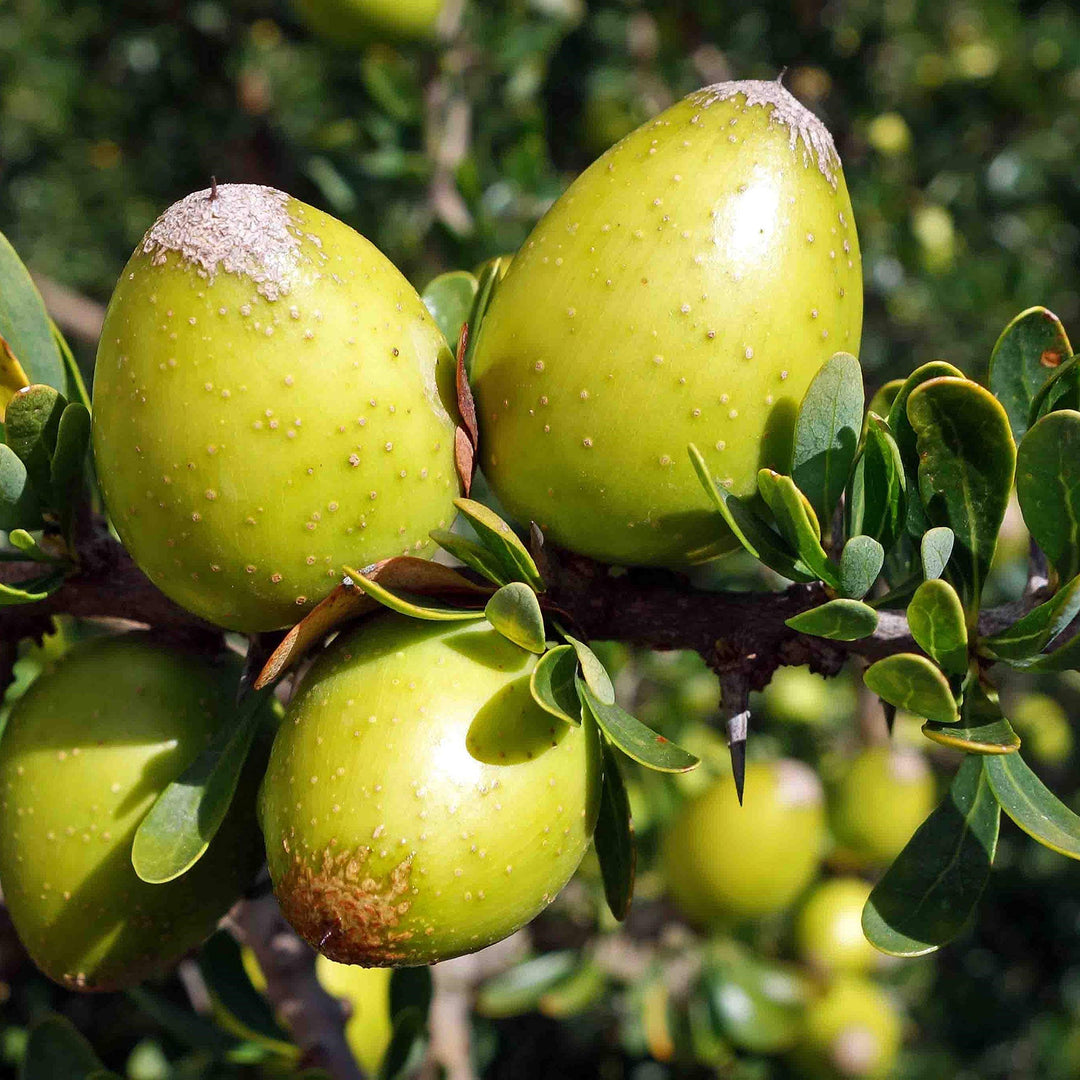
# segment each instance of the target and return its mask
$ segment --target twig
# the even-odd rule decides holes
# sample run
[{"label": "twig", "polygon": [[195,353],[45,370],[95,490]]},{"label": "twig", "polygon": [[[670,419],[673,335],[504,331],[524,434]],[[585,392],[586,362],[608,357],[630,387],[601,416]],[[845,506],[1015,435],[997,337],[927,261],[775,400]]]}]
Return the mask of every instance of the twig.
[{"label": "twig", "polygon": [[350,1052],[344,1036],[344,1015],[341,1004],[323,990],[314,973],[315,952],[295,934],[285,920],[273,895],[267,895],[255,900],[241,901],[230,915],[230,922],[237,938],[253,950],[267,982],[267,995],[301,1052],[302,1067],[325,1069],[335,1080],[364,1080],[364,1074]]},{"label": "twig", "polygon": [[32,277],[51,315],[63,331],[91,345],[97,345],[104,319],[105,310],[103,306],[45,275],[33,272]]}]

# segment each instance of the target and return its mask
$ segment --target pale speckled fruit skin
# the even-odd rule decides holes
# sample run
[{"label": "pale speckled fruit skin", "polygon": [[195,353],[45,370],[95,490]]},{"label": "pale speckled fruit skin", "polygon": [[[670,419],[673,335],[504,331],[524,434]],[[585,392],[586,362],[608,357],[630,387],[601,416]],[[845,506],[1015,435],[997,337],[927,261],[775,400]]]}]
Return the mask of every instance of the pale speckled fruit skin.
[{"label": "pale speckled fruit skin", "polygon": [[450,526],[460,488],[454,465],[453,357],[415,290],[386,258],[357,232],[319,211],[290,198],[287,209],[304,233],[287,295],[268,301],[247,276],[219,271],[212,282],[171,251],[159,266],[139,247],[125,269],[109,306],[99,346],[94,388],[94,453],[108,511],[125,546],[154,584],[186,609],[224,627],[250,633],[293,625],[340,581],[343,563],[361,566],[401,553],[428,554],[430,529]]},{"label": "pale speckled fruit skin", "polygon": [[859,862],[873,866],[887,866],[901,852],[915,831],[935,807],[937,800],[935,780],[926,760],[918,751],[882,746],[865,749],[851,760],[835,784],[830,785],[828,799],[829,821],[833,834],[845,854]]},{"label": "pale speckled fruit skin", "polygon": [[537,659],[494,632],[486,621],[448,625],[386,614],[337,640],[305,678],[279,730],[262,787],[260,813],[271,876],[285,915],[305,938],[334,961],[372,966],[406,966],[430,963],[486,946],[524,925],[555,897],[579,864],[591,838],[598,806],[600,768],[595,727],[564,725],[532,703],[527,679]]},{"label": "pale speckled fruit skin", "polygon": [[0,746],[0,882],[16,930],[37,966],[55,981],[79,990],[116,990],[170,969],[184,953],[200,943],[252,878],[262,859],[254,812],[256,769],[249,769],[230,812],[205,856],[185,876],[165,885],[149,885],[137,878],[129,860],[134,831],[160,791],[187,766],[230,713],[240,667],[233,663],[217,665],[151,643],[140,633],[78,645],[50,674],[43,675],[14,707]]},{"label": "pale speckled fruit skin", "polygon": [[586,170],[542,219],[515,258],[483,322],[470,377],[478,407],[483,470],[506,509],[522,524],[534,520],[560,545],[608,563],[675,566],[701,560],[736,546],[690,466],[686,444],[696,442],[713,474],[739,496],[755,492],[758,467],[783,464],[797,405],[818,368],[838,349],[858,353],[862,314],[861,262],[850,202],[839,166],[835,191],[813,162],[804,165],[802,145],[789,149],[787,128],[770,123],[764,106],[745,107],[743,96],[702,107],[691,95],[625,138]]},{"label": "pale speckled fruit skin", "polygon": [[902,1018],[896,1005],[884,990],[867,979],[849,975],[838,977],[807,1009],[800,1041],[791,1059],[797,1074],[811,1080],[883,1080],[892,1075],[902,1038]]},{"label": "pale speckled fruit skin", "polygon": [[799,953],[806,962],[820,972],[859,974],[868,972],[880,965],[883,957],[866,939],[861,926],[862,911],[871,891],[870,883],[854,877],[840,877],[824,881],[815,888],[802,907],[796,920],[795,933]]},{"label": "pale speckled fruit skin", "polygon": [[[732,778],[723,777],[687,804],[668,827],[662,842],[663,865],[671,897],[691,920],[701,926],[723,925],[776,912],[788,906],[816,875],[823,853],[825,830],[823,797],[815,777],[805,765],[792,761],[748,763],[745,773],[744,806],[740,807]],[[785,794],[784,773],[797,778],[800,794],[794,801]]]},{"label": "pale speckled fruit skin", "polygon": [[391,970],[384,968],[363,968],[353,965],[338,964],[321,955],[316,958],[316,975],[323,988],[330,994],[347,1002],[351,1011],[345,1024],[345,1036],[354,1057],[366,1073],[373,1076],[377,1074],[390,1042],[392,1031],[390,1012],[390,988]]},{"label": "pale speckled fruit skin", "polygon": [[294,0],[295,9],[311,29],[328,40],[347,46],[364,44],[382,38],[394,40],[422,40],[434,37],[445,0]]}]

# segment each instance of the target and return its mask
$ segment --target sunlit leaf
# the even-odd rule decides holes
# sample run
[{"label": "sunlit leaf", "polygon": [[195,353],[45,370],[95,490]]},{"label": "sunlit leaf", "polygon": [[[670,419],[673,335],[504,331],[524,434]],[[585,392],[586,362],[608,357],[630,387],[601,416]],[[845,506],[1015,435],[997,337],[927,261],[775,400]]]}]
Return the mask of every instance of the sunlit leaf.
[{"label": "sunlit leaf", "polygon": [[481,503],[468,499],[460,498],[455,500],[455,505],[468,520],[476,532],[480,540],[497,559],[510,579],[524,582],[541,592],[544,587],[542,578],[530,553],[510,526],[492,510]]},{"label": "sunlit leaf", "polygon": [[765,468],[758,471],[758,487],[760,495],[771,513],[781,536],[804,564],[819,578],[834,586],[839,582],[837,572],[820,543],[821,530],[813,508],[791,478]]},{"label": "sunlit leaf", "polygon": [[609,908],[616,919],[622,922],[628,914],[633,893],[636,862],[636,848],[629,800],[616,756],[606,740],[602,740],[603,750],[603,777],[599,811],[594,836],[594,842],[600,866],[606,900]]},{"label": "sunlit leaf", "polygon": [[1048,600],[1037,606],[1005,630],[982,641],[995,657],[1007,660],[1022,661],[1036,656],[1080,614],[1080,574],[1066,583]]},{"label": "sunlit leaf", "polygon": [[430,532],[431,538],[445,550],[467,566],[498,585],[504,585],[515,579],[508,577],[501,561],[484,546],[468,538],[444,529],[437,529]]},{"label": "sunlit leaf", "polygon": [[954,548],[955,536],[951,528],[944,526],[930,528],[923,536],[920,545],[920,552],[923,569],[924,579],[929,580],[939,578],[943,575]]},{"label": "sunlit leaf", "polygon": [[800,633],[834,640],[851,641],[870,636],[876,629],[878,622],[877,612],[870,606],[858,600],[839,598],[800,613],[786,620],[786,625]]},{"label": "sunlit leaf", "polygon": [[19,456],[6,444],[0,442],[0,531],[8,531],[17,527],[34,528],[42,523],[36,495],[30,482],[26,468]]},{"label": "sunlit leaf", "polygon": [[863,449],[856,462],[848,490],[847,516],[849,536],[867,535],[878,541],[886,552],[891,550],[903,532],[906,517],[907,481],[898,445],[883,419],[871,412],[867,419]]},{"label": "sunlit leaf", "polygon": [[584,643],[568,634],[563,635],[575,651],[582,675],[586,683],[599,700],[607,704],[615,704],[615,693],[608,672],[594,652]]},{"label": "sunlit leaf", "polygon": [[988,781],[999,804],[1014,823],[1040,843],[1069,858],[1080,859],[1080,817],[1061,802],[1042,782],[1024,761],[1019,752],[987,758],[984,767]]},{"label": "sunlit leaf", "polygon": [[30,483],[44,502],[51,489],[51,460],[55,447],[61,417],[67,402],[52,386],[34,384],[17,394],[8,405],[5,421],[6,441],[26,466]]},{"label": "sunlit leaf", "polygon": [[[441,602],[432,598],[431,594],[399,588],[390,588],[374,575],[366,575],[345,565],[343,569],[351,582],[380,604],[394,611],[413,618],[431,621],[464,621],[486,617],[483,609],[471,608]],[[476,592],[484,592],[473,585],[472,589],[461,587],[457,597],[463,600],[475,598]],[[460,578],[465,585],[472,586],[466,579]],[[443,567],[442,569],[457,574],[451,568]]]},{"label": "sunlit leaf", "polygon": [[867,687],[884,700],[900,709],[944,723],[955,723],[959,718],[956,702],[948,681],[938,667],[925,657],[912,653],[898,653],[875,662],[864,673],[864,681]]},{"label": "sunlit leaf", "polygon": [[954,588],[943,579],[932,579],[922,583],[916,591],[907,609],[908,623],[916,643],[948,674],[963,676],[968,670],[968,635],[963,607]]},{"label": "sunlit leaf", "polygon": [[531,587],[521,582],[512,582],[498,589],[488,601],[484,613],[495,630],[520,647],[534,653],[542,654],[547,646],[543,616],[535,593]]},{"label": "sunlit leaf", "polygon": [[566,723],[577,725],[581,723],[581,707],[576,690],[575,679],[578,668],[577,655],[572,645],[560,645],[547,651],[536,664],[530,676],[530,690],[535,701],[545,710]]},{"label": "sunlit leaf", "polygon": [[848,540],[841,553],[839,572],[839,590],[842,596],[851,599],[860,599],[867,594],[877,580],[883,566],[885,553],[881,544],[870,536],[857,535]]},{"label": "sunlit leaf", "polygon": [[946,726],[929,719],[922,727],[923,734],[931,741],[973,755],[998,755],[1014,753],[1020,747],[1020,739],[1002,713],[995,693],[988,694],[983,687],[969,679],[965,689],[959,722]]},{"label": "sunlit leaf", "polygon": [[457,345],[463,323],[467,321],[477,293],[478,283],[473,275],[465,271],[452,271],[437,276],[423,290],[422,299],[451,348]]}]

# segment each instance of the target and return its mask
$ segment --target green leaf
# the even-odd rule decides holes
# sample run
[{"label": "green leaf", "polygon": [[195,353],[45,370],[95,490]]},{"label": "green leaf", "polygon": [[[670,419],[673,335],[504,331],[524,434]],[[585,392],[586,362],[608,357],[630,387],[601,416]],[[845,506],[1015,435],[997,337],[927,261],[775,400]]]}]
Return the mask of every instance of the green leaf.
[{"label": "green leaf", "polygon": [[484,319],[492,301],[498,284],[507,272],[511,259],[505,256],[498,256],[488,260],[479,268],[477,292],[468,318],[470,333],[464,360],[465,371],[471,374],[472,360],[481,332]]},{"label": "green leaf", "polygon": [[478,1014],[491,1019],[509,1018],[535,1010],[543,996],[570,977],[579,964],[578,954],[572,950],[561,950],[546,953],[524,961],[494,976],[483,983],[478,992],[475,1006]]},{"label": "green leaf", "polygon": [[18,527],[33,528],[39,525],[41,521],[37,498],[29,481],[27,470],[21,459],[10,446],[0,442],[0,531],[9,531]]},{"label": "green leaf", "polygon": [[908,607],[907,614],[908,623],[915,641],[947,674],[962,676],[968,671],[968,635],[963,607],[954,588],[943,579],[932,579],[923,582],[916,591]]},{"label": "green leaf", "polygon": [[997,845],[1000,811],[985,775],[981,759],[970,755],[963,761],[944,799],[917,831],[872,892],[863,911],[862,923],[865,936],[879,950],[890,955],[911,957],[931,953],[957,936],[967,923],[976,906],[988,880]]},{"label": "green leaf", "polygon": [[912,392],[923,383],[939,377],[948,376],[963,378],[963,373],[952,365],[942,361],[931,361],[912,372],[905,381],[894,398],[887,419],[888,426],[893,435],[900,453],[906,477],[907,503],[906,526],[907,532],[917,539],[928,529],[925,513],[918,495],[918,466],[919,460],[915,432],[907,416],[907,402]]},{"label": "green leaf", "polygon": [[470,522],[481,542],[495,557],[509,579],[527,583],[537,591],[543,591],[545,585],[530,553],[509,525],[492,510],[480,503],[470,499],[458,498],[454,504]]},{"label": "green leaf", "polygon": [[500,586],[508,584],[513,578],[508,577],[501,563],[486,547],[467,537],[442,529],[435,529],[428,534],[441,547],[463,563],[489,580]]},{"label": "green leaf", "polygon": [[251,694],[242,705],[234,723],[223,725],[208,745],[177,779],[164,788],[142,820],[135,833],[131,855],[132,864],[139,878],[151,884],[164,884],[182,875],[202,857],[225,817],[231,803],[257,729],[262,719],[262,706],[272,692],[270,688]]},{"label": "green leaf", "polygon": [[61,414],[57,430],[56,442],[50,465],[50,476],[51,506],[58,511],[63,511],[69,506],[82,480],[86,455],[90,440],[91,414],[82,403],[74,402],[67,405]]},{"label": "green leaf", "polygon": [[960,718],[951,688],[943,673],[928,658],[912,653],[898,653],[878,661],[869,667],[864,674],[865,685],[885,701],[908,712],[944,723],[954,723]]},{"label": "green leaf", "polygon": [[1037,393],[1032,403],[1028,424],[1029,429],[1043,416],[1060,409],[1080,410],[1080,357],[1074,356],[1056,371]]},{"label": "green leaf", "polygon": [[438,276],[429,283],[422,293],[422,299],[452,350],[456,350],[462,325],[469,317],[477,293],[478,285],[476,278],[466,271],[452,271]]},{"label": "green leaf", "polygon": [[1080,614],[1080,574],[1062,586],[1051,599],[1037,606],[1005,630],[986,639],[982,642],[996,658],[1014,661],[1022,661],[1036,656]]},{"label": "green leaf", "polygon": [[65,565],[66,560],[53,556],[43,549],[31,534],[23,528],[12,529],[8,536],[8,540],[11,546],[23,554],[25,559],[45,564],[60,565]]},{"label": "green leaf", "polygon": [[775,572],[791,580],[805,583],[818,580],[818,576],[812,571],[787,547],[786,542],[752,511],[746,504],[713,480],[702,455],[694,444],[688,444],[688,451],[692,464],[706,492],[710,495],[729,528],[746,551]]},{"label": "green leaf", "polygon": [[782,1054],[794,1048],[805,1031],[805,1009],[809,995],[807,983],[795,969],[736,955],[719,963],[707,964],[703,973],[703,983],[720,1032],[735,1046],[751,1054]]},{"label": "green leaf", "polygon": [[785,625],[801,633],[833,640],[852,641],[870,636],[877,629],[878,615],[873,608],[859,600],[841,598],[829,601],[819,606],[800,613],[786,621]]},{"label": "green leaf", "polygon": [[823,365],[811,383],[801,403],[796,417],[791,475],[796,485],[807,497],[821,522],[828,528],[833,512],[846,485],[856,454],[863,422],[864,393],[861,368],[857,359],[850,354],[839,352]]},{"label": "green leaf", "polygon": [[1080,437],[1080,412],[1064,410],[1047,414],[1028,431],[1017,452],[1016,485],[1018,499],[1025,522],[1033,538],[1043,550],[1061,581],[1067,581],[1080,573]]},{"label": "green leaf", "polygon": [[23,462],[34,490],[44,499],[51,490],[51,460],[56,444],[60,420],[67,403],[57,390],[49,386],[36,384],[18,393],[8,405],[5,423],[7,443]]},{"label": "green leaf", "polygon": [[1059,672],[1073,670],[1080,670],[1080,635],[1077,635],[1064,644],[1049,653],[1042,654],[1027,660],[1009,660],[1011,666],[1032,672]]},{"label": "green leaf", "polygon": [[485,618],[484,610],[459,607],[439,602],[429,597],[400,590],[392,590],[360,572],[344,565],[343,570],[352,583],[373,599],[391,610],[415,618],[430,621],[462,621]]},{"label": "green leaf", "polygon": [[76,401],[91,410],[91,398],[77,362],[65,338],[56,323],[51,321],[51,326],[53,338],[61,355],[65,371],[65,395],[69,401]]},{"label": "green leaf", "polygon": [[66,577],[66,570],[58,570],[36,578],[18,583],[0,583],[0,606],[14,606],[44,600],[62,586]]},{"label": "green leaf", "polygon": [[580,677],[575,680],[579,697],[606,736],[616,748],[645,767],[662,772],[684,772],[694,768],[700,763],[698,758],[648,727],[616,704],[608,704],[600,700]]},{"label": "green leaf", "polygon": [[905,382],[904,378],[895,378],[885,383],[875,392],[867,406],[868,413],[876,414],[880,418],[886,418],[892,405]]},{"label": "green leaf", "polygon": [[1071,347],[1061,323],[1056,316],[1043,307],[1033,307],[1021,313],[1008,324],[995,345],[989,362],[988,383],[991,391],[1004,407],[1017,443],[1023,438],[1027,430],[1033,403],[1038,393],[1064,361],[1072,355]]},{"label": "green leaf", "polygon": [[898,445],[884,420],[872,412],[868,415],[863,448],[856,462],[849,487],[847,506],[849,536],[867,535],[878,541],[886,552],[891,550],[903,532],[906,517],[907,481]]},{"label": "green leaf", "polygon": [[790,477],[782,475],[764,467],[758,473],[758,488],[762,498],[772,514],[780,534],[788,547],[795,551],[801,561],[820,579],[835,587],[838,582],[837,572],[820,543],[821,531],[817,518],[809,502]]},{"label": "green leaf", "polygon": [[607,671],[600,660],[588,646],[566,633],[562,634],[574,649],[585,681],[597,698],[606,704],[614,704],[615,700],[614,689]]},{"label": "green leaf", "polygon": [[600,805],[594,836],[594,842],[600,866],[606,900],[609,908],[616,919],[622,922],[628,914],[633,894],[636,863],[636,848],[629,800],[616,756],[606,740],[602,740],[603,752],[603,776]]},{"label": "green leaf", "polygon": [[839,573],[839,589],[842,596],[852,599],[861,599],[869,591],[880,574],[884,561],[885,552],[881,544],[870,536],[857,535],[847,541],[841,554]]},{"label": "green leaf", "polygon": [[7,343],[31,382],[45,384],[59,390],[65,385],[62,359],[53,336],[52,326],[43,301],[28,272],[6,237],[0,232],[0,335]]},{"label": "green leaf", "polygon": [[1019,753],[987,757],[984,768],[988,781],[1000,806],[1019,828],[1043,845],[1069,858],[1080,859],[1080,817],[1063,804],[1042,782],[1024,761]]},{"label": "green leaf", "polygon": [[546,650],[546,639],[543,615],[535,593],[531,587],[521,582],[513,582],[502,587],[492,595],[485,608],[485,615],[493,627],[502,635],[520,647],[534,653],[541,654]]},{"label": "green leaf", "polygon": [[534,700],[545,710],[564,722],[575,726],[581,724],[581,708],[576,689],[575,680],[578,668],[577,654],[572,645],[559,645],[547,651],[536,664],[530,676],[530,689]]},{"label": "green leaf", "polygon": [[919,490],[929,523],[953,528],[956,543],[948,566],[971,622],[977,617],[983,583],[991,565],[996,539],[1011,493],[1016,453],[1004,409],[988,391],[970,380],[944,377],[923,384],[908,398],[907,415],[916,432],[919,457]]},{"label": "green leaf", "polygon": [[426,967],[396,968],[391,974],[389,993],[389,1010],[392,1018],[409,1009],[417,1009],[424,1017],[428,1016],[433,995],[433,983],[430,968]]},{"label": "green leaf", "polygon": [[31,1027],[19,1075],[20,1080],[83,1080],[104,1067],[90,1044],[68,1019],[57,1014],[50,1014]]},{"label": "green leaf", "polygon": [[237,1032],[242,1032],[242,1037],[287,1056],[295,1056],[295,1050],[288,1035],[277,1022],[265,996],[253,986],[242,961],[240,948],[228,931],[218,930],[203,945],[198,955],[198,965],[216,1011],[224,1013],[231,1022],[230,1028]]},{"label": "green leaf", "polygon": [[973,755],[996,755],[1013,753],[1020,747],[1020,741],[1006,718],[1002,715],[996,694],[989,695],[978,683],[966,687],[960,720],[957,724],[946,726],[930,721],[923,725],[923,734],[933,742]]},{"label": "green leaf", "polygon": [[426,1041],[426,1016],[415,1008],[407,1008],[394,1017],[391,1037],[377,1074],[378,1080],[398,1080],[419,1056],[422,1048]]},{"label": "green leaf", "polygon": [[939,578],[943,575],[954,548],[955,535],[950,527],[940,526],[928,530],[923,536],[920,545],[920,551],[924,577],[928,580]]}]

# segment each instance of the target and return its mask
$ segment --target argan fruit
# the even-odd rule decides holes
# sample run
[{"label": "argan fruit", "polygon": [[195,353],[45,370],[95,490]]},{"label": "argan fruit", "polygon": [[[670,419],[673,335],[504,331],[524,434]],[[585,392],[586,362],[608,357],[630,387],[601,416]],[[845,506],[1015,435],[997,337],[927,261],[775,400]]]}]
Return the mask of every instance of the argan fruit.
[{"label": "argan fruit", "polygon": [[844,976],[831,983],[817,1000],[811,1003],[806,1012],[801,1039],[792,1056],[797,1074],[815,1080],[882,1080],[892,1074],[902,1037],[902,1020],[897,1006],[884,990],[868,980],[855,976]]},{"label": "argan fruit", "polygon": [[861,923],[862,911],[871,891],[870,884],[856,877],[838,877],[823,882],[815,888],[801,908],[795,924],[795,936],[799,952],[805,962],[820,972],[862,974],[880,965],[883,956],[866,940]]},{"label": "argan fruit", "polygon": [[765,464],[787,469],[796,408],[819,366],[838,350],[858,352],[862,314],[861,264],[851,207],[833,140],[824,125],[777,82],[744,81],[719,84],[694,93],[626,137],[591,165],[545,215],[516,256],[481,325],[470,376],[481,428],[481,467],[503,505],[521,523],[536,521],[556,544],[609,563],[673,566],[699,561],[737,546],[691,467],[686,445],[696,443],[713,474],[738,496],[755,493],[757,471]]},{"label": "argan fruit", "polygon": [[348,1006],[348,1015],[345,1025],[345,1037],[355,1059],[368,1075],[376,1076],[388,1048],[392,1033],[390,1010],[390,983],[392,972],[389,968],[364,968],[353,965],[338,964],[319,954],[316,960],[316,975],[323,988],[330,994],[344,1001]]},{"label": "argan fruit", "polygon": [[383,39],[398,41],[433,39],[446,0],[293,0],[296,11],[310,28],[326,40],[348,48]]},{"label": "argan fruit", "polygon": [[394,555],[430,551],[429,530],[450,524],[460,485],[454,468],[453,359],[439,330],[410,284],[374,246],[339,221],[270,187],[223,185],[187,196],[168,209],[148,231],[125,269],[109,306],[99,346],[94,391],[94,451],[109,514],[126,548],[155,585],[188,610],[222,626],[251,633],[294,624],[340,580],[342,560],[360,566]]},{"label": "argan fruit", "polygon": [[1025,754],[1038,763],[1047,766],[1059,766],[1064,764],[1072,754],[1074,741],[1071,723],[1064,709],[1058,701],[1046,694],[1025,692],[1010,700],[1006,712],[1010,722],[1022,739]]},{"label": "argan fruit", "polygon": [[818,777],[803,763],[788,759],[748,764],[745,775],[744,806],[740,806],[732,779],[725,777],[688,803],[668,827],[662,843],[663,863],[671,897],[693,922],[708,927],[775,913],[788,906],[817,874],[825,841],[824,795]]},{"label": "argan fruit", "polygon": [[222,724],[231,722],[240,664],[230,661],[216,663],[153,643],[147,634],[133,633],[81,643],[33,685],[14,705],[0,747],[0,874],[6,903],[19,936],[37,966],[53,980],[76,990],[117,990],[167,970],[204,939],[254,875],[262,859],[254,811],[257,770],[254,759],[244,775],[229,813],[203,858],[182,877],[161,886],[140,881],[130,863],[134,831],[158,795],[200,753]]},{"label": "argan fruit", "polygon": [[936,805],[936,786],[932,772],[924,756],[916,750],[880,745],[863,750],[848,763],[837,783],[830,787],[828,801],[830,827],[844,855],[859,864],[884,867],[899,855],[915,831]]},{"label": "argan fruit", "polygon": [[284,914],[302,936],[332,960],[369,966],[424,965],[486,946],[524,925],[552,900],[577,868],[590,841],[598,808],[599,774],[596,728],[563,724],[537,706],[530,695],[529,676],[538,659],[495,632],[486,620],[446,625],[386,614],[337,639],[306,676],[278,732],[261,792],[260,813],[271,876]]}]

